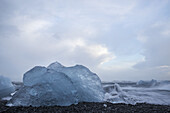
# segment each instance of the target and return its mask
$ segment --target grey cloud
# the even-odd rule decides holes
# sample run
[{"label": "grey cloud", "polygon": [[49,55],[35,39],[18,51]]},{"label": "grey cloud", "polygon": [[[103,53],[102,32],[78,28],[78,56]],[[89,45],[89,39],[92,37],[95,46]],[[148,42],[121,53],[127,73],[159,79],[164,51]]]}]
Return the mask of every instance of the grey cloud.
[{"label": "grey cloud", "polygon": [[145,61],[139,63],[134,67],[143,68],[152,67],[163,66],[165,65],[170,66],[170,60],[169,62],[170,54],[170,50],[169,52],[170,44],[170,34],[163,34],[165,33],[163,32],[170,31],[170,23],[168,22],[165,23],[163,22],[155,24],[154,25],[143,32],[144,33],[139,35],[142,35],[139,37],[146,38],[143,40],[147,40],[144,43],[144,50],[143,54],[145,57]]},{"label": "grey cloud", "polygon": [[[134,70],[123,70],[118,70],[114,69],[110,71],[98,68],[101,63],[116,56],[119,62],[120,61],[119,57],[121,56],[125,57],[132,56],[139,53],[143,48],[147,51],[143,54],[146,58],[146,61],[140,64],[137,64],[136,67],[156,66],[165,65],[169,65],[168,56],[169,58],[169,52],[165,52],[161,50],[168,51],[169,36],[163,36],[165,37],[162,41],[162,34],[158,35],[158,31],[164,31],[165,26],[154,28],[147,28],[158,20],[159,20],[158,15],[167,10],[165,3],[168,2],[148,2],[141,0],[135,2],[132,0],[128,1],[110,0],[102,0],[100,1],[96,0],[90,1],[92,0],[53,0],[49,1],[45,0],[0,0],[0,73],[9,77],[13,80],[21,80],[22,74],[35,65],[47,65],[52,62],[57,60],[58,61],[65,65],[83,64],[92,69],[97,73],[98,72],[103,79],[108,80],[125,76],[135,78],[135,74],[140,73],[140,68],[138,71]],[[142,34],[150,37],[143,47],[141,42],[136,39],[136,35],[143,29],[148,29]],[[166,18],[164,14],[162,14],[162,18]],[[143,72],[149,72],[145,70],[141,69]],[[115,77],[112,77],[113,73]],[[142,75],[140,75],[141,79]]]}]

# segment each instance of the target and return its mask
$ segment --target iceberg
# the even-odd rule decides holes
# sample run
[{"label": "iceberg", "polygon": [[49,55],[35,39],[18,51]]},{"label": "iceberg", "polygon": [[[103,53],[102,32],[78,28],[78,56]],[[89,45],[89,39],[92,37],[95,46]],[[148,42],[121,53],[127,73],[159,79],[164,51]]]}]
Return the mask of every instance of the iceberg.
[{"label": "iceberg", "polygon": [[72,104],[76,104],[79,102],[99,102],[103,101],[104,97],[104,93],[102,87],[101,82],[98,76],[90,71],[89,69],[83,66],[79,65],[78,65],[71,67],[66,67],[57,62],[50,64],[47,68],[45,67],[37,66],[25,73],[23,77],[23,86],[15,93],[10,101],[14,106],[50,106],[55,105],[64,106],[68,106]]},{"label": "iceberg", "polygon": [[0,98],[2,98],[8,96],[13,92],[14,92],[14,88],[15,89],[10,80],[10,79],[1,75],[0,76]]}]

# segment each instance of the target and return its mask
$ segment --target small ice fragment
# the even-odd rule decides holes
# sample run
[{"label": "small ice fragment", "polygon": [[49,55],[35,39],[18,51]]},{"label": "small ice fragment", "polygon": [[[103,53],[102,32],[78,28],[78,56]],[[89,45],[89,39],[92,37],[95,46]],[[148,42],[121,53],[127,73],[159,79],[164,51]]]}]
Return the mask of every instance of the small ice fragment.
[{"label": "small ice fragment", "polygon": [[8,101],[13,97],[3,97],[2,100],[7,100]]},{"label": "small ice fragment", "polygon": [[107,107],[107,104],[103,104],[104,107]]},{"label": "small ice fragment", "polygon": [[15,105],[11,104],[13,103],[8,103],[8,104],[5,105],[8,106],[10,107]]},{"label": "small ice fragment", "polygon": [[14,92],[9,95],[13,96],[17,91]]}]

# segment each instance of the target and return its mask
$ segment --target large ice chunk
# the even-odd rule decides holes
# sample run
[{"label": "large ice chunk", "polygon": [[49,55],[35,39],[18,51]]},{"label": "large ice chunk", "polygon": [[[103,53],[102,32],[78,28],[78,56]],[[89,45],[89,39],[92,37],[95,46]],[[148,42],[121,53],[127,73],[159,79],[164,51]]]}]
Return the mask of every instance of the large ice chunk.
[{"label": "large ice chunk", "polygon": [[0,98],[10,95],[10,93],[14,92],[14,87],[11,82],[9,78],[5,77],[0,75]]},{"label": "large ice chunk", "polygon": [[78,96],[79,102],[85,101],[83,102],[99,102],[103,101],[104,95],[103,89],[102,87],[100,78],[94,73],[93,73],[87,68],[81,65],[77,65],[72,67],[66,67],[61,65],[60,63],[56,62],[51,64],[46,68],[50,69],[55,70],[55,71],[64,73],[70,77],[73,82],[74,85],[78,93]]},{"label": "large ice chunk", "polygon": [[24,76],[23,80],[24,84],[22,88],[20,88],[18,92],[13,95],[11,102],[14,106],[21,106],[19,105],[26,106],[30,106],[28,105],[37,106],[47,106],[56,105],[67,106],[72,104],[77,103],[77,93],[73,84],[69,77],[63,73],[57,72],[53,70],[48,69],[44,67],[37,66],[32,69],[24,74]]},{"label": "large ice chunk", "polygon": [[47,68],[45,67],[38,66],[25,73],[23,79],[23,87],[20,88],[17,93],[15,93],[11,100],[11,103],[15,106],[30,106],[28,105],[37,106],[48,106],[55,105],[66,106],[80,102],[84,101],[85,102],[99,102],[103,101],[104,97],[104,92],[102,87],[101,82],[98,76],[90,71],[89,69],[83,66],[79,65],[78,65],[71,67],[65,67],[60,64],[61,63],[55,62],[48,66]]}]

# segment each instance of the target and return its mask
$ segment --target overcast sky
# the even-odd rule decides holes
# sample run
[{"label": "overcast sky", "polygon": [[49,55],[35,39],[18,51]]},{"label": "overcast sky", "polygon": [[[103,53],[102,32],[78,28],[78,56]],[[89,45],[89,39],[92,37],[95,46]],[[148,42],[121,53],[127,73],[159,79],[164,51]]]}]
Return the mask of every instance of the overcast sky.
[{"label": "overcast sky", "polygon": [[122,80],[148,80],[152,79],[163,80],[170,80],[170,0],[0,0],[0,75],[6,76],[15,81],[21,81],[24,73],[36,65],[48,66],[52,62],[57,61],[66,66],[71,66],[77,64],[81,64],[87,66],[92,71],[98,74],[103,81]]}]

